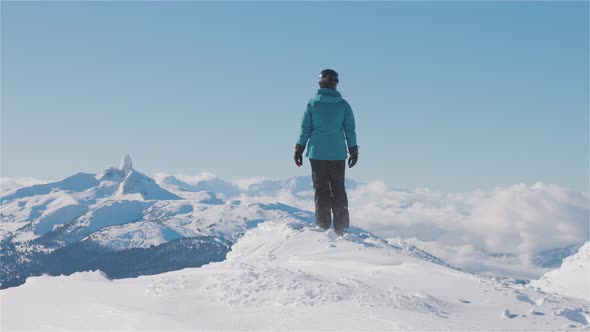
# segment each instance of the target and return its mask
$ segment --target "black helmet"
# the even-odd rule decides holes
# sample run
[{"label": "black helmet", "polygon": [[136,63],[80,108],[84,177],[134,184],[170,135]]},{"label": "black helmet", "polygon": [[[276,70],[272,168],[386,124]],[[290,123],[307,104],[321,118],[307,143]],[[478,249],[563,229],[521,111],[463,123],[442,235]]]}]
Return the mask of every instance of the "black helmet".
[{"label": "black helmet", "polygon": [[320,87],[335,88],[337,84],[339,81],[337,72],[331,69],[326,69],[321,71],[318,82],[320,86]]}]

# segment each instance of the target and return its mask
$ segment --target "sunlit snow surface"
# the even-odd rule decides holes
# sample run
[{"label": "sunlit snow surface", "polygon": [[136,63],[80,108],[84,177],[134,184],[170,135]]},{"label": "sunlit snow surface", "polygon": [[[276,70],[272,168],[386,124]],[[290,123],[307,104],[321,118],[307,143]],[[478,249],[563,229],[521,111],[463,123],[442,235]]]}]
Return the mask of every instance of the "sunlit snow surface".
[{"label": "sunlit snow surface", "polygon": [[232,248],[225,261],[156,275],[127,279],[108,280],[101,272],[85,272],[59,277],[44,276],[31,278],[22,286],[2,290],[2,330],[40,330],[55,329],[78,330],[303,330],[479,330],[557,330],[561,329],[588,330],[590,315],[587,300],[558,296],[506,280],[475,275],[432,261],[406,243],[390,243],[358,230],[342,238],[302,221],[284,219],[264,222],[247,231]]},{"label": "sunlit snow surface", "polygon": [[557,269],[549,272],[544,275],[538,280],[533,281],[531,284],[547,291],[555,292],[569,296],[590,300],[590,242],[586,242],[577,253],[569,257],[565,258],[561,266]]}]

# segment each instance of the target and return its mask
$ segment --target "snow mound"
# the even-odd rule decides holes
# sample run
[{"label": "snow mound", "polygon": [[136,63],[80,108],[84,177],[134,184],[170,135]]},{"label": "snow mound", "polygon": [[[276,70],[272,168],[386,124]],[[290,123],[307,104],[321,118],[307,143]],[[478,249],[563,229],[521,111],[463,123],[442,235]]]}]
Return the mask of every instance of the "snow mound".
[{"label": "snow mound", "polygon": [[390,282],[367,282],[367,275],[379,275],[387,271],[406,268],[415,264],[424,264],[432,268],[448,269],[442,265],[424,260],[412,250],[410,244],[403,247],[392,245],[367,233],[348,234],[344,237],[339,237],[331,231],[327,232],[311,224],[300,221],[285,222],[276,220],[263,223],[246,233],[232,248],[225,261],[211,266],[223,266],[223,273],[214,274],[203,288],[216,295],[219,301],[227,304],[254,307],[263,305],[298,307],[318,306],[333,303],[349,303],[356,306],[400,309],[443,317],[450,303],[412,288],[403,289]]},{"label": "snow mound", "polygon": [[535,286],[547,291],[559,293],[568,296],[580,298],[590,301],[590,241],[582,245],[579,249],[577,253],[564,259],[562,265],[557,269],[549,272],[544,275],[538,280],[531,282],[531,286]]}]

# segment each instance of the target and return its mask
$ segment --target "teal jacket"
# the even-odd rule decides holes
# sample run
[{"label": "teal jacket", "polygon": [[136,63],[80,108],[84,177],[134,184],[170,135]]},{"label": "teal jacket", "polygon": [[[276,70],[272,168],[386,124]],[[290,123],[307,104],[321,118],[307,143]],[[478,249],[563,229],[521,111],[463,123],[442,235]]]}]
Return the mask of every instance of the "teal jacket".
[{"label": "teal jacket", "polygon": [[354,116],[350,106],[337,90],[326,88],[320,88],[315,97],[308,102],[301,124],[301,132],[297,143],[303,146],[307,146],[306,156],[311,159],[328,160],[346,160],[347,156],[347,147],[353,147],[357,145],[356,139],[355,122]]}]

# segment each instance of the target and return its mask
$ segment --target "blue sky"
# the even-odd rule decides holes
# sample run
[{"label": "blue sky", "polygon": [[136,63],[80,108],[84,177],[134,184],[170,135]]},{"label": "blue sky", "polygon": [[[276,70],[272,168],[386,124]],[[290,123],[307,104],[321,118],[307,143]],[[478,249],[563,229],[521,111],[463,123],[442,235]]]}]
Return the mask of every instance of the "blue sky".
[{"label": "blue sky", "polygon": [[361,151],[358,165],[346,174],[360,181],[381,180],[395,187],[423,187],[452,192],[542,181],[589,191],[588,2],[287,2],[216,2],[2,2],[1,105],[1,177],[29,176],[45,179],[59,179],[79,171],[96,172],[117,163],[129,151],[137,168],[146,173],[196,174],[206,170],[225,178],[298,176],[310,174],[308,160],[301,169],[294,166],[292,154],[304,108],[317,89],[317,73],[327,67],[340,72],[340,90],[353,107],[357,121],[357,136]]}]

